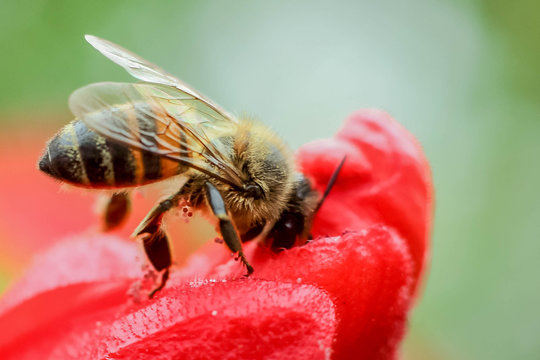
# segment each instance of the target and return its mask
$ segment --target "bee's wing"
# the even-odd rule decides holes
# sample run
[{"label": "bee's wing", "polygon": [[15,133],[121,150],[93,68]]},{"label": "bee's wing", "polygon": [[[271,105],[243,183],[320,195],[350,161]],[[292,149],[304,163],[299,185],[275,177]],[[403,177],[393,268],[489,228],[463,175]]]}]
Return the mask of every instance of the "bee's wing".
[{"label": "bee's wing", "polygon": [[220,116],[219,112],[209,107],[193,95],[169,86],[146,83],[123,83],[105,82],[91,84],[77,90],[70,96],[69,105],[72,112],[92,130],[113,141],[182,163],[235,186],[242,186],[242,181],[235,166],[230,161],[230,149],[214,139],[218,136],[232,133],[236,124]]},{"label": "bee's wing", "polygon": [[128,71],[134,77],[145,82],[165,85],[174,87],[190,96],[203,102],[222,117],[232,121],[237,122],[235,117],[206,97],[191,88],[186,84],[172,75],[155,65],[124,48],[107,40],[91,35],[85,35],[85,39],[95,48],[105,56]]}]

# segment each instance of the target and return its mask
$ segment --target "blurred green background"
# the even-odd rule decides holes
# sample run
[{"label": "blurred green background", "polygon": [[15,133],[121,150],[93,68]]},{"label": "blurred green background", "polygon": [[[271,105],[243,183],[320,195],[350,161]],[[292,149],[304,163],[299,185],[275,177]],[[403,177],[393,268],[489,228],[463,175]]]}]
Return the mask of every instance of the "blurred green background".
[{"label": "blurred green background", "polygon": [[[431,269],[422,298],[411,319],[410,330],[403,348],[406,359],[540,359],[540,62],[540,1],[490,1],[334,1],[143,1],[1,0],[0,5],[0,129],[4,134],[21,127],[53,129],[70,119],[66,100],[72,90],[91,82],[110,80],[132,80],[119,68],[100,55],[85,42],[82,34],[89,33],[108,38],[161,65],[233,112],[253,114],[272,126],[294,147],[315,138],[327,137],[337,130],[348,113],[363,107],[378,107],[388,111],[420,140],[430,161],[436,190],[436,206]],[[2,284],[10,280],[10,273],[4,274]]]}]

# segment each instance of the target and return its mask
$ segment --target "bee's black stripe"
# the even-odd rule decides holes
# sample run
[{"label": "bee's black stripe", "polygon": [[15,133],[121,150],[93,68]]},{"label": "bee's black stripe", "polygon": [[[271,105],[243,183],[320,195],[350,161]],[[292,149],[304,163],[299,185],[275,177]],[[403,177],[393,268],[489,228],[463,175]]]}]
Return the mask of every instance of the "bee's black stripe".
[{"label": "bee's black stripe", "polygon": [[160,179],[161,175],[161,164],[160,157],[153,153],[148,152],[143,150],[142,155],[145,171],[144,176],[146,180],[155,180]]},{"label": "bee's black stripe", "polygon": [[[157,135],[156,134],[157,130],[154,113],[149,105],[140,103],[135,105],[135,114],[138,124],[140,139],[141,142],[146,148],[154,150],[158,153],[159,149],[156,140]],[[142,151],[142,156],[144,168],[144,178],[147,180],[155,180],[161,178],[161,160],[158,155],[148,151]]]},{"label": "bee's black stripe", "polygon": [[62,180],[72,183],[84,185],[88,185],[89,183],[79,149],[76,133],[73,127],[73,123],[69,123],[49,142],[45,159],[49,166],[44,170],[51,175]]},{"label": "bee's black stripe", "polygon": [[105,139],[93,131],[88,128],[85,124],[80,121],[75,121],[73,124],[77,138],[79,151],[85,170],[91,185],[95,186],[112,185],[111,181],[112,177],[110,163],[110,157],[108,157],[108,150],[106,147]]},{"label": "bee's black stripe", "polygon": [[115,185],[120,186],[124,186],[135,185],[136,163],[132,152],[129,147],[114,142],[107,139],[106,143],[109,149],[111,155],[114,174]]}]

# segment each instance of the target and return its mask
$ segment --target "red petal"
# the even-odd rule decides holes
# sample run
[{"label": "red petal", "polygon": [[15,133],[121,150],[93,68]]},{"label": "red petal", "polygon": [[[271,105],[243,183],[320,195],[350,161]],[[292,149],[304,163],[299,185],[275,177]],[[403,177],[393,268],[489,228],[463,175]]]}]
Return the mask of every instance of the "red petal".
[{"label": "red petal", "polygon": [[[413,272],[413,264],[405,241],[393,232],[381,226],[376,226],[361,232],[349,232],[334,238],[319,238],[302,247],[293,248],[276,255],[263,248],[250,244],[248,249],[255,271],[252,277],[285,282],[312,284],[328,292],[336,305],[338,325],[334,347],[335,354],[334,359],[356,359],[360,357],[368,359],[390,359],[395,353],[405,330],[407,313],[409,309],[412,296]],[[241,273],[237,263],[231,261],[217,270],[219,276],[226,276],[232,273],[239,277]]]},{"label": "red petal", "polygon": [[[118,276],[118,272],[96,271],[96,260],[105,269],[119,265],[116,257],[129,250],[113,238],[102,239],[101,246],[112,243],[111,252],[100,250],[96,240],[59,245],[70,252],[53,252],[44,258],[56,259],[57,265],[49,264],[51,290],[45,291],[30,299],[17,295],[21,288],[8,294],[7,298],[26,299],[0,317],[0,329],[5,329],[0,348],[0,357],[33,358],[38,350],[41,355],[61,353],[61,358],[106,357],[130,358],[143,349],[150,351],[148,358],[160,351],[163,359],[169,359],[203,349],[215,359],[227,355],[243,359],[248,353],[273,354],[295,354],[293,358],[301,358],[301,353],[321,359],[333,342],[334,359],[354,359],[361,355],[371,359],[387,359],[394,355],[403,333],[410,297],[411,264],[403,240],[382,228],[375,228],[361,234],[350,232],[338,238],[318,239],[305,246],[274,255],[252,244],[250,248],[256,272],[251,279],[237,280],[242,271],[238,263],[232,260],[216,269],[216,273],[205,280],[190,282],[179,273],[175,273],[169,285],[156,300],[133,307],[125,294],[129,284]],[[73,272],[58,271],[66,257],[81,260]],[[34,268],[26,283],[31,284],[41,277],[41,268]],[[227,317],[216,319],[210,314],[215,310]],[[88,272],[101,274],[92,279],[88,279]],[[134,276],[135,269],[119,275]],[[54,280],[65,286],[53,287]],[[337,330],[334,318],[334,304],[336,308]],[[136,261],[131,258],[131,265],[125,264],[128,270]],[[83,254],[89,255],[89,261],[84,261]]]},{"label": "red petal", "polygon": [[345,229],[363,229],[375,224],[382,224],[395,228],[406,241],[415,264],[415,283],[420,278],[429,254],[429,236],[432,212],[432,189],[430,171],[427,162],[419,145],[412,135],[386,113],[378,110],[360,110],[350,116],[339,133],[334,138],[312,142],[302,147],[298,154],[298,159],[304,172],[312,177],[317,188],[323,192],[331,175],[343,157],[347,154],[347,160],[330,195],[316,217],[313,229],[315,235],[338,235]]},{"label": "red petal", "polygon": [[[90,340],[87,345],[97,357],[112,356],[119,359],[150,358],[157,356],[162,359],[189,358],[229,359],[248,358],[268,359],[266,358],[322,359],[331,347],[335,325],[333,305],[327,295],[317,288],[305,285],[287,284],[253,280],[238,280],[223,282],[203,281],[200,285],[196,281],[172,288],[161,296],[154,304],[127,314],[97,334],[99,339],[103,335],[100,347]],[[76,343],[78,337],[71,336]]]},{"label": "red petal", "polygon": [[104,304],[96,305],[96,299],[103,303],[110,292],[119,292],[122,296],[121,302],[125,302],[125,292],[128,285],[125,278],[137,278],[143,276],[139,268],[137,258],[139,254],[134,244],[109,236],[102,236],[98,238],[80,238],[57,244],[46,253],[36,259],[23,278],[10,289],[2,298],[0,304],[0,347],[12,340],[38,329],[44,324],[71,316],[88,308],[100,307]]},{"label": "red petal", "polygon": [[[130,281],[118,279],[118,273],[102,273],[90,280],[83,270],[95,270],[96,265],[83,260],[74,272],[51,277],[48,281],[63,284],[9,308],[0,315],[0,328],[2,332],[0,347],[0,359],[60,358],[65,359],[98,358],[138,359],[213,358],[268,358],[323,359],[331,350],[336,325],[333,305],[326,293],[316,287],[303,284],[288,284],[254,279],[185,281],[176,277],[157,299],[139,305],[131,303],[125,293]],[[70,257],[83,255],[81,251],[96,240],[72,246]],[[113,244],[112,252],[121,255],[125,250],[117,239],[101,239]],[[89,256],[102,252],[101,264],[114,262],[113,258],[100,250]],[[35,267],[27,279],[30,283],[41,277]],[[43,259],[56,255],[58,260],[65,259],[66,255],[53,252]],[[49,264],[48,269],[57,270],[63,267]],[[19,289],[7,295],[18,297]],[[95,251],[88,248],[87,254]],[[134,275],[124,272],[123,276]]]}]

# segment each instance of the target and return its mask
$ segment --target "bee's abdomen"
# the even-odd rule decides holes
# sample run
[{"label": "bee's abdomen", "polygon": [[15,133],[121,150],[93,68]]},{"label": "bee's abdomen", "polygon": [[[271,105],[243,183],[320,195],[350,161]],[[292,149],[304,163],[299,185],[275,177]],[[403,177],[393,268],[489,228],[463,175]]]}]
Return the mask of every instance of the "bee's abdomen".
[{"label": "bee's abdomen", "polygon": [[89,129],[83,122],[77,120],[67,124],[49,143],[46,151],[39,163],[39,168],[50,175],[61,180],[77,185],[92,188],[107,188],[135,186],[154,182],[178,174],[181,169],[180,164],[170,160],[164,159],[155,154],[128,147],[114,142]]}]

